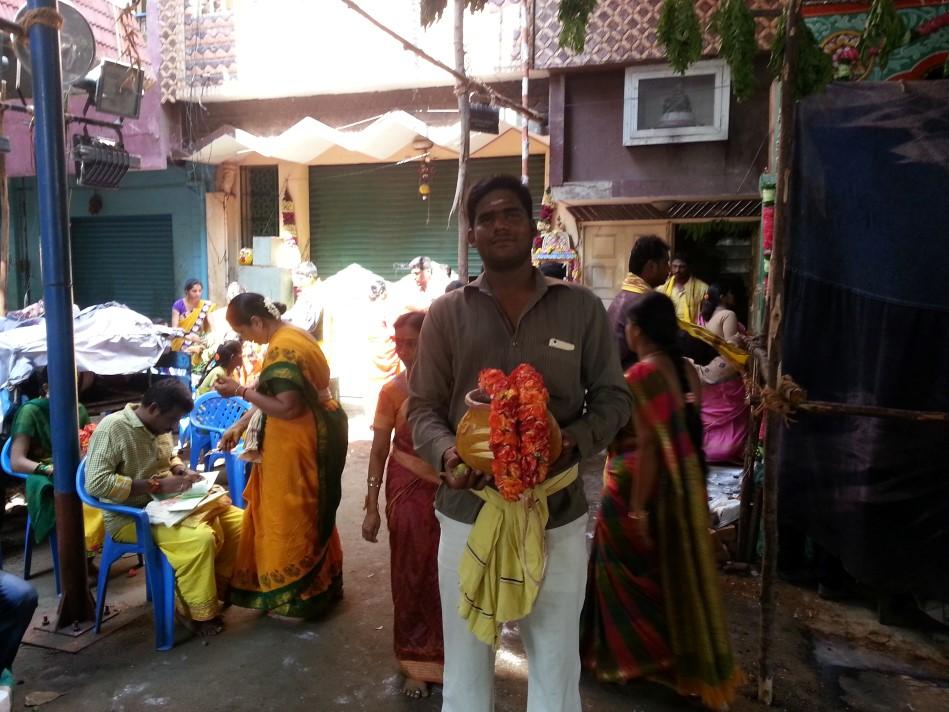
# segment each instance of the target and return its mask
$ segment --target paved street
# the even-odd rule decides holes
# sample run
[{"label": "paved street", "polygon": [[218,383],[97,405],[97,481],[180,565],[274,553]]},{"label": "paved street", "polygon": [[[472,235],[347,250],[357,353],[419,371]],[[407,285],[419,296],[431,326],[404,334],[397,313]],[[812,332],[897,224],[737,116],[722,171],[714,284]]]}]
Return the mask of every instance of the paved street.
[{"label": "paved street", "polygon": [[[17,661],[17,678],[24,681],[16,690],[16,709],[21,709],[26,693],[49,690],[66,694],[41,708],[46,712],[75,711],[197,710],[239,712],[245,710],[409,710],[427,712],[440,709],[440,691],[437,687],[429,700],[411,701],[402,697],[390,640],[392,617],[388,570],[388,551],[383,532],[375,545],[362,541],[360,531],[369,442],[364,422],[358,415],[352,419],[352,441],[344,481],[344,496],[338,519],[345,555],[345,601],[322,623],[289,624],[234,607],[226,613],[227,632],[204,645],[179,628],[180,642],[170,653],[155,652],[150,612],[76,655],[24,646]],[[651,687],[619,688],[584,682],[584,709],[654,712],[692,707],[680,704],[666,690]],[[526,665],[515,632],[510,630],[498,655],[497,710],[524,710],[526,702]],[[135,605],[144,604],[144,576],[129,577],[124,571],[132,560],[117,563],[109,600]],[[51,606],[51,573],[42,573],[34,582],[46,596],[40,607]],[[594,493],[600,478],[598,461],[588,462],[583,473]],[[39,573],[48,568],[48,547],[37,547],[34,567]],[[17,572],[19,563],[9,548],[7,568]]]},{"label": "paved street", "polygon": [[[243,711],[350,710],[433,712],[441,708],[439,687],[428,700],[413,701],[402,698],[392,650],[387,545],[363,542],[360,531],[369,445],[365,420],[357,414],[351,419],[351,445],[344,483],[344,496],[338,519],[345,553],[345,600],[325,621],[290,625],[237,607],[226,612],[227,632],[205,644],[179,629],[179,644],[169,653],[155,652],[150,610],[144,608],[144,576],[128,577],[129,559],[114,566],[108,602],[137,608],[143,615],[76,655],[23,646],[17,662],[16,710],[22,710],[26,695],[44,690],[64,694],[41,707],[44,712],[129,712],[161,710]],[[812,603],[796,594],[779,613],[779,637],[775,647],[779,676],[779,704],[774,709],[797,712],[840,709],[841,688],[854,701],[874,694],[871,684],[894,690],[893,679],[881,674],[860,687],[867,673],[853,673],[854,662],[837,661],[822,673],[812,661],[811,647],[798,621],[802,606]],[[662,688],[649,684],[603,685],[585,675],[582,686],[584,710],[635,712],[667,712],[698,709]],[[757,612],[755,580],[724,577],[723,582],[735,649],[745,669],[752,669],[756,651]],[[515,630],[506,631],[497,662],[497,712],[518,712],[526,708],[526,665]],[[47,547],[41,546],[35,555],[36,584],[44,597],[40,609],[55,606]],[[601,480],[600,458],[584,462],[583,475],[593,508]],[[747,698],[752,688],[732,708],[740,712],[766,709]],[[6,546],[7,569],[19,571],[18,547]],[[10,517],[5,527],[5,540],[20,533],[21,520]],[[941,696],[935,706],[918,705],[919,695],[897,699],[917,702],[914,710],[940,709]],[[856,705],[853,709],[878,709]]]}]

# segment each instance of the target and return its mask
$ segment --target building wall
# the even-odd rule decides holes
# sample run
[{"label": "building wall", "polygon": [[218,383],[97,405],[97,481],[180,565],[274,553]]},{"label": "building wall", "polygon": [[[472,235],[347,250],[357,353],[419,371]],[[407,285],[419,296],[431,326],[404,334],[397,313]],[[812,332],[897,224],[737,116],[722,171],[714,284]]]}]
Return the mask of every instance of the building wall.
[{"label": "building wall", "polygon": [[[171,167],[162,171],[129,172],[117,191],[99,191],[103,204],[100,216],[117,216],[171,214],[173,223],[174,282],[182,287],[186,279],[194,276],[207,284],[208,260],[205,208],[206,181],[210,178],[206,167],[190,169]],[[10,237],[11,259],[7,290],[8,308],[12,310],[26,303],[33,303],[42,297],[42,282],[35,178],[10,179],[11,230]],[[70,191],[70,217],[89,217],[88,202],[95,190],[73,187]]]},{"label": "building wall", "polygon": [[[560,46],[559,37],[562,27],[559,17],[561,0],[535,0],[533,65],[536,69],[553,71],[570,67],[616,66],[642,62],[664,61],[665,53],[656,40],[657,28],[663,6],[662,0],[599,0],[590,16],[585,35],[584,51],[576,54]],[[748,4],[755,16],[756,36],[759,48],[768,49],[773,43],[782,6],[782,0],[748,0]],[[702,56],[707,58],[716,56],[719,43],[718,37],[709,29],[714,13],[721,4],[716,0],[694,0],[695,9],[703,29]]]},{"label": "building wall", "polygon": [[756,193],[758,176],[766,167],[768,152],[768,79],[763,65],[759,70],[760,90],[743,104],[731,98],[728,141],[626,147],[623,144],[624,69],[602,71],[574,72],[551,79],[551,180],[554,186],[575,183],[605,183],[597,188],[600,198],[631,198],[747,195]]},{"label": "building wall", "polygon": [[[179,66],[184,73],[174,90],[177,100],[209,102],[314,95],[438,85],[451,86],[455,82],[449,74],[404,49],[402,45],[340,2],[289,0],[215,2],[211,0],[188,0],[183,11],[185,22],[177,30],[176,41],[167,43],[162,67]],[[466,67],[470,75],[488,79],[517,77],[523,62],[519,56],[520,6],[512,3],[499,4],[492,2],[476,13],[465,13]],[[449,5],[440,21],[425,29],[419,24],[418,3],[389,0],[360,0],[359,5],[370,15],[434,57],[451,62],[453,43],[453,7]],[[184,0],[164,0],[162,16],[174,17]]]},{"label": "building wall", "polygon": [[[156,83],[146,91],[142,100],[140,118],[125,120],[122,126],[122,140],[127,151],[141,159],[141,169],[149,171],[164,170],[169,154],[180,147],[180,125],[177,106],[171,105],[161,106],[159,88]],[[9,111],[3,117],[3,134],[9,137],[12,150],[6,159],[6,173],[8,177],[35,175],[32,115]],[[98,40],[98,61],[104,58],[115,59],[119,53],[114,41],[114,23],[103,19],[102,14],[110,15],[116,11],[108,2],[90,1],[77,3],[88,20],[100,19],[100,25],[93,21],[93,30]],[[160,59],[160,43],[158,30],[157,3],[149,3],[147,13],[147,39],[142,57],[147,77],[153,78]],[[66,108],[72,115],[83,115],[87,96],[75,94],[69,98]],[[115,140],[115,133],[102,127],[90,127],[89,134]],[[99,113],[93,108],[86,112],[87,117],[105,121],[116,121],[117,117]],[[82,130],[78,124],[69,124],[66,136],[67,148],[71,147],[72,135]],[[112,35],[112,44],[103,44],[103,38]],[[67,160],[67,170],[72,171],[72,162]],[[9,3],[0,3],[1,13]],[[127,62],[127,58],[119,58],[119,62]]]}]

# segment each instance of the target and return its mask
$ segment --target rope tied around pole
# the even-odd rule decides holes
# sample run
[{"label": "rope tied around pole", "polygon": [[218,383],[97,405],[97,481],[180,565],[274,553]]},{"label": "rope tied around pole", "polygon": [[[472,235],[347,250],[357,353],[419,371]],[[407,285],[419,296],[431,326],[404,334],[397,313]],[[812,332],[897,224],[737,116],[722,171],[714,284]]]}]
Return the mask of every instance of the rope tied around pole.
[{"label": "rope tied around pole", "polygon": [[18,41],[24,44],[29,44],[29,32],[32,27],[36,25],[40,25],[45,26],[57,31],[61,30],[64,22],[63,14],[52,8],[40,8],[27,11],[24,15],[20,23],[21,31],[16,33]]},{"label": "rope tied around pole", "polygon": [[767,410],[774,412],[780,416],[788,426],[793,421],[791,417],[802,403],[807,401],[807,391],[795,382],[790,376],[784,374],[774,390],[766,385],[761,391],[759,404],[755,407],[755,415],[760,416]]},{"label": "rope tied around pole", "polygon": [[809,400],[807,391],[793,380],[790,376],[784,374],[774,389],[767,387],[760,390],[749,388],[755,416],[760,416],[766,411],[774,412],[782,418],[787,427],[795,420],[790,416],[802,411],[811,414],[869,417],[904,420],[912,422],[949,424],[949,412],[939,411],[924,411],[865,404]]}]

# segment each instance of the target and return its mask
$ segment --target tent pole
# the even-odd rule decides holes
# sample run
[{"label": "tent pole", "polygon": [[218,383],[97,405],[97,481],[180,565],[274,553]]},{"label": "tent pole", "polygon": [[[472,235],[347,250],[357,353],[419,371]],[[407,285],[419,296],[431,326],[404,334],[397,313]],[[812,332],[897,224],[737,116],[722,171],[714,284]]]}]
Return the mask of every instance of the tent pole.
[{"label": "tent pole", "polygon": [[[781,367],[786,259],[790,248],[791,234],[789,228],[789,191],[793,167],[794,103],[794,89],[797,78],[802,0],[787,0],[787,42],[781,74],[779,110],[779,141],[777,163],[777,191],[775,209],[774,234],[768,289],[768,356],[767,385],[773,389],[777,387]],[[778,493],[779,479],[777,450],[779,430],[784,425],[780,415],[773,411],[768,411],[764,453],[763,517],[764,523],[764,551],[760,598],[760,637],[758,699],[769,706],[773,700],[773,671],[771,665],[771,644],[774,629],[776,598],[775,582],[777,570],[778,542]]]},{"label": "tent pole", "polygon": [[[454,206],[457,211],[458,229],[457,262],[457,271],[462,282],[468,282],[469,267],[467,233],[469,217],[466,213],[465,198],[467,187],[467,177],[470,149],[470,101],[468,83],[458,80],[455,89],[458,99],[460,136],[458,173]],[[454,43],[455,69],[458,76],[465,77],[464,22],[465,10],[465,0],[454,0]]]}]

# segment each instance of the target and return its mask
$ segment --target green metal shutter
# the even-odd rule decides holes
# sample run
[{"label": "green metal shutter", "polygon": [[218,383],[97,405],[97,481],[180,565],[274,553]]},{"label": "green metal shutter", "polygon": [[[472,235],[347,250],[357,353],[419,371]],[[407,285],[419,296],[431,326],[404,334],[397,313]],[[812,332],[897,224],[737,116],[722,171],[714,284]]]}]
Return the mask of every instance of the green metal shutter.
[{"label": "green metal shutter", "polygon": [[172,215],[147,215],[145,216],[72,218],[71,226],[74,301],[82,308],[109,301],[117,301],[155,320],[169,321],[172,306],[178,292],[174,280]]},{"label": "green metal shutter", "polygon": [[[457,160],[434,161],[435,170],[430,201],[421,201],[418,192],[418,163],[371,165],[315,166],[310,168],[310,208],[311,254],[322,276],[330,276],[353,262],[391,281],[405,276],[405,265],[415,256],[426,255],[438,262],[457,267],[457,223],[454,218],[449,228],[448,218],[457,179]],[[504,173],[520,175],[520,157],[473,159],[469,167],[469,186],[489,175]],[[534,198],[535,216],[539,210],[544,188],[544,156],[531,156],[529,166],[530,188]],[[477,253],[471,249],[469,272],[476,275],[482,267]]]}]

